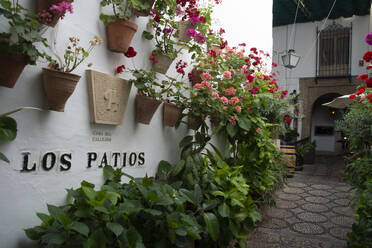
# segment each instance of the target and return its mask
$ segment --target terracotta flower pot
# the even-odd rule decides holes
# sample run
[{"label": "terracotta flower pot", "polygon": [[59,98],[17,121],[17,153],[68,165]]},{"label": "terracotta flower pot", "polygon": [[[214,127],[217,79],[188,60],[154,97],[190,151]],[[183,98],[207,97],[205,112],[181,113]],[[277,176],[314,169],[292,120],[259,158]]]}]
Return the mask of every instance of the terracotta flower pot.
[{"label": "terracotta flower pot", "polygon": [[119,53],[123,53],[127,52],[127,51],[136,32],[137,32],[138,26],[137,24],[131,21],[127,20],[121,20],[117,19],[116,21],[108,23],[106,27],[107,40],[108,48],[110,51]]},{"label": "terracotta flower pot", "polygon": [[155,71],[162,74],[166,74],[169,68],[173,61],[169,56],[161,54],[162,55],[157,55],[153,56],[157,59],[158,63],[157,64],[153,64],[153,67]]},{"label": "terracotta flower pot", "polygon": [[[53,4],[57,4],[63,1],[65,1],[71,3],[75,0],[38,0],[38,13],[43,11],[44,10],[48,10]],[[49,26],[54,27],[58,22],[61,16],[54,16],[51,23],[47,24]]]},{"label": "terracotta flower pot", "polygon": [[149,97],[138,94],[137,93],[135,101],[136,115],[136,121],[143,124],[150,124],[151,121],[154,114],[159,106],[159,105],[163,102]]},{"label": "terracotta flower pot", "polygon": [[201,121],[198,119],[190,117],[188,117],[188,128],[194,130],[200,129],[199,128],[201,125]]},{"label": "terracotta flower pot", "polygon": [[175,125],[180,117],[183,110],[174,104],[166,102],[164,102],[163,113],[163,119],[164,125],[172,127],[175,126]]},{"label": "terracotta flower pot", "polygon": [[43,83],[46,95],[45,107],[46,109],[60,112],[64,112],[65,105],[70,96],[72,95],[79,80],[80,80],[80,76],[75,74],[63,72],[47,68],[43,68],[43,79],[44,83]]},{"label": "terracotta flower pot", "polygon": [[195,68],[191,71],[192,76],[192,80],[191,81],[192,86],[196,85],[194,84],[201,83],[203,81],[201,77],[203,72],[204,71],[199,70]]},{"label": "terracotta flower pot", "polygon": [[9,88],[13,88],[15,85],[20,75],[24,69],[28,62],[28,58],[26,55],[18,53],[19,54],[15,54],[11,53],[13,54],[4,55],[0,55],[0,86],[8,87]]},{"label": "terracotta flower pot", "polygon": [[137,16],[147,16],[151,13],[152,7],[155,1],[156,0],[147,0],[147,2],[148,2],[150,6],[149,10],[145,10],[141,11],[134,9],[132,9],[132,13]]},{"label": "terracotta flower pot", "polygon": [[190,41],[191,37],[187,35],[187,30],[191,28],[191,24],[190,26],[187,22],[182,21],[179,26],[178,32],[179,38],[177,38],[181,41],[186,42]]}]

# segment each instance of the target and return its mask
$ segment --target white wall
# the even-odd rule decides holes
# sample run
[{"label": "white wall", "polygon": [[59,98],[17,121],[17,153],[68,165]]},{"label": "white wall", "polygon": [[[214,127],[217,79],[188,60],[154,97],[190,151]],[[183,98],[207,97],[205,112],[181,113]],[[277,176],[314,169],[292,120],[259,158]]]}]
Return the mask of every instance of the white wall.
[{"label": "white wall", "polygon": [[[0,161],[0,247],[14,248],[29,243],[24,234],[23,229],[39,224],[35,212],[46,212],[46,203],[55,204],[63,204],[66,193],[64,189],[78,186],[83,179],[98,184],[102,184],[102,170],[96,167],[87,169],[87,152],[119,151],[124,152],[145,152],[145,167],[125,170],[129,174],[139,177],[147,175],[154,176],[159,160],[177,161],[179,154],[178,143],[188,132],[184,125],[178,129],[164,127],[162,123],[162,109],[159,108],[149,126],[136,123],[134,119],[134,101],[136,90],[133,86],[122,126],[95,125],[90,122],[87,87],[85,72],[88,63],[93,63],[92,69],[113,75],[115,67],[122,64],[132,68],[132,62],[121,54],[110,53],[104,45],[96,48],[88,59],[74,72],[82,76],[74,93],[67,103],[64,113],[48,111],[23,111],[12,115],[18,122],[18,137],[13,143],[0,143],[0,151],[7,155],[11,161],[9,165]],[[221,21],[221,26],[227,30],[226,38],[234,43],[245,42],[264,50],[271,49],[272,30],[271,25],[271,1],[251,2],[253,1],[235,0],[234,4],[225,0],[222,8],[240,10],[234,13],[222,11],[215,14]],[[53,29],[46,31],[45,36],[50,40],[54,35],[57,39],[57,49],[62,52],[68,37],[78,35],[84,45],[96,34],[105,39],[105,28],[99,20],[100,9],[99,0],[80,0],[74,2],[74,14],[68,15]],[[0,87],[0,114],[20,106],[42,107],[44,99],[41,74],[41,68],[47,64],[39,62],[37,66],[27,66],[13,89]],[[20,173],[23,151],[32,152],[31,160],[38,163],[41,155],[47,152],[72,152],[72,168],[67,173],[54,170],[47,172],[40,171],[29,173]],[[139,53],[133,60],[137,68],[150,68],[148,57],[153,47],[152,43],[141,38],[142,31],[146,27],[147,17],[134,19],[140,28],[131,43]],[[111,136],[112,142],[92,142],[93,132],[108,132]],[[255,9],[261,13],[246,14],[246,9]],[[260,32],[251,33],[257,25],[260,21]],[[24,0],[20,3],[31,4],[29,0]],[[171,74],[175,72],[173,63]],[[37,5],[33,2],[31,8]],[[1,23],[0,28],[6,26]]]}]

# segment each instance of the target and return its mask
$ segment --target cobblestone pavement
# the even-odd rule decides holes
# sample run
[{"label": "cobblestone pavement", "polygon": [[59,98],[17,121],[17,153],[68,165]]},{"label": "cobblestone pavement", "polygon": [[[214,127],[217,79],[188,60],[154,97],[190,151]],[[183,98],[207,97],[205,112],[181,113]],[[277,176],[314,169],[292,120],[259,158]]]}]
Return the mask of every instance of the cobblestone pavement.
[{"label": "cobblestone pavement", "polygon": [[253,234],[251,239],[248,242],[248,247],[253,248],[347,248],[346,242],[347,238],[346,234],[351,231],[353,220],[352,216],[353,212],[351,207],[350,198],[351,194],[350,189],[342,180],[343,162],[341,158],[333,156],[320,156],[316,158],[316,163],[312,165],[304,165],[304,170],[296,173],[294,177],[288,180],[286,186],[275,194],[276,203],[275,207],[265,209],[263,221]]}]

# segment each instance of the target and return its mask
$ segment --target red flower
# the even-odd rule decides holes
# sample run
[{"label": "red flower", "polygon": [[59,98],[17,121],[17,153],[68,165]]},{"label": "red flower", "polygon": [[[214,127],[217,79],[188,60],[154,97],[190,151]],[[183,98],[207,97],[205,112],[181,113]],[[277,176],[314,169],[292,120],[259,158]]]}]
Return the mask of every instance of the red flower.
[{"label": "red flower", "polygon": [[372,69],[372,65],[368,65],[366,68],[366,70],[368,70]]},{"label": "red flower", "polygon": [[217,53],[213,50],[209,50],[208,54],[210,54],[208,55],[214,58],[215,58],[217,57]]},{"label": "red flower", "polygon": [[368,51],[364,54],[363,59],[367,62],[371,62],[372,60],[372,51]]},{"label": "red flower", "polygon": [[220,49],[224,49],[228,44],[228,42],[226,41],[222,41],[221,39],[222,44],[221,42]]},{"label": "red flower", "polygon": [[368,94],[366,97],[370,102],[371,104],[372,102],[372,94]]},{"label": "red flower", "polygon": [[160,20],[160,15],[157,14],[154,18],[154,21],[159,23],[161,19]]},{"label": "red flower", "polygon": [[238,45],[241,46],[245,47],[246,45],[246,43],[242,43]]},{"label": "red flower", "polygon": [[135,57],[137,53],[134,49],[133,47],[129,47],[126,53],[124,53],[125,56],[129,58]]},{"label": "red flower", "polygon": [[225,33],[225,31],[222,27],[221,29],[220,27],[219,34],[221,34]]},{"label": "red flower", "polygon": [[358,76],[358,79],[364,81],[366,81],[368,78],[368,74],[362,74]]},{"label": "red flower", "polygon": [[206,20],[204,16],[200,16],[199,18],[201,22],[202,21],[204,23],[206,23]]},{"label": "red flower", "polygon": [[372,88],[372,78],[368,78],[366,81],[367,88]]},{"label": "red flower", "polygon": [[349,97],[351,99],[353,99],[357,96],[355,94],[351,94]]},{"label": "red flower", "polygon": [[275,67],[277,67],[277,63],[273,62],[272,61],[272,66]]},{"label": "red flower", "polygon": [[286,98],[284,97],[288,94],[288,90],[284,90],[286,91],[282,91],[281,96],[281,98]]},{"label": "red flower", "polygon": [[291,121],[291,119],[286,116],[283,116],[283,118],[288,125],[290,125]]},{"label": "red flower", "polygon": [[117,67],[116,70],[116,74],[118,74],[122,72],[126,69],[125,65],[121,65]]}]

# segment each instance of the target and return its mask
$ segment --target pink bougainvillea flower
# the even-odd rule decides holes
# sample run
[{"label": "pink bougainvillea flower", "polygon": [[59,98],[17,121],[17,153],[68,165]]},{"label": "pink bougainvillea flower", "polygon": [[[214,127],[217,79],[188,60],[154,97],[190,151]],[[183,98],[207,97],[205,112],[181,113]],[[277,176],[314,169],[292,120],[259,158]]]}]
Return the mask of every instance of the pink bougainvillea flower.
[{"label": "pink bougainvillea flower", "polygon": [[202,89],[203,88],[201,84],[199,83],[198,83],[194,85],[194,88],[198,89]]},{"label": "pink bougainvillea flower", "polygon": [[225,90],[225,94],[228,96],[235,95],[236,91],[235,88],[231,87]]},{"label": "pink bougainvillea flower", "polygon": [[237,105],[235,104],[239,103],[239,98],[237,97],[232,97],[230,100],[230,104],[233,105]]},{"label": "pink bougainvillea flower", "polygon": [[224,96],[223,95],[220,99],[223,104],[227,104],[228,103],[228,99]]},{"label": "pink bougainvillea flower", "polygon": [[368,33],[365,38],[365,40],[368,45],[372,45],[372,32],[370,33]]},{"label": "pink bougainvillea flower", "polygon": [[236,74],[236,70],[232,68],[231,67],[230,71],[232,74]]},{"label": "pink bougainvillea flower", "polygon": [[186,34],[188,34],[186,35],[190,37],[194,37],[194,36],[196,33],[195,29],[189,28],[191,29],[188,29]]},{"label": "pink bougainvillea flower", "polygon": [[212,94],[212,98],[213,97],[217,99],[219,98],[219,94],[217,92],[213,92]]},{"label": "pink bougainvillea flower", "polygon": [[63,1],[57,4],[53,4],[49,9],[49,11],[50,11],[56,15],[61,17],[62,20],[64,18],[67,11],[69,11],[72,15],[73,11],[73,8],[70,2]]},{"label": "pink bougainvillea flower", "polygon": [[135,57],[137,54],[137,53],[134,49],[133,47],[129,47],[126,53],[124,53],[125,56],[129,58]]},{"label": "pink bougainvillea flower", "polygon": [[257,133],[261,134],[262,132],[261,128],[257,128],[256,131]]},{"label": "pink bougainvillea flower", "polygon": [[231,79],[231,72],[227,71],[224,71],[224,77],[227,79]]},{"label": "pink bougainvillea flower", "polygon": [[208,73],[203,73],[202,75],[202,79],[209,80],[211,79],[211,75]]},{"label": "pink bougainvillea flower", "polygon": [[125,65],[121,65],[117,67],[115,71],[117,75],[118,74],[122,72],[126,69]]},{"label": "pink bougainvillea flower", "polygon": [[235,110],[237,113],[241,113],[241,106],[237,106],[236,105]]},{"label": "pink bougainvillea flower", "polygon": [[237,53],[238,58],[239,57],[244,57],[244,53],[240,51]]}]

